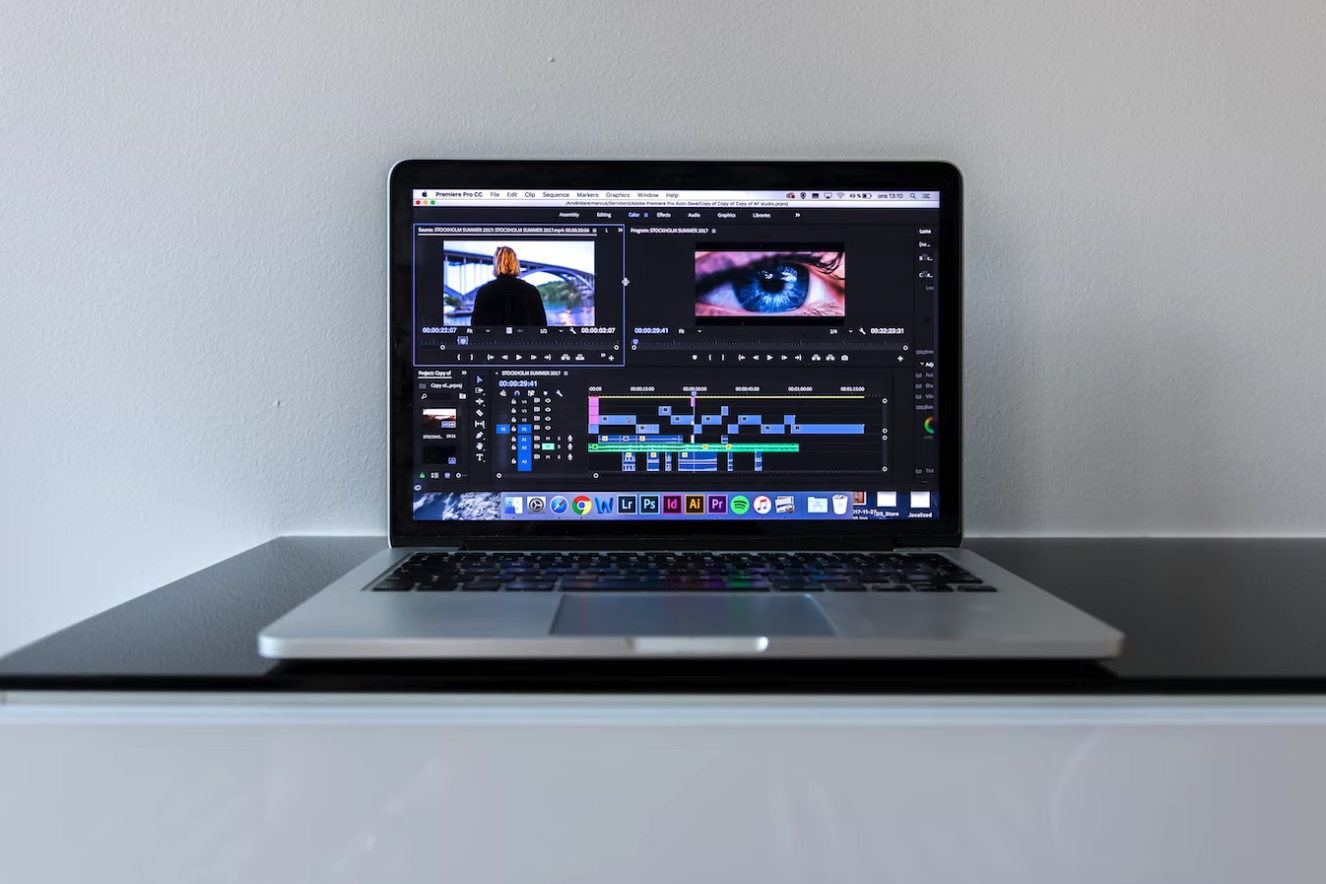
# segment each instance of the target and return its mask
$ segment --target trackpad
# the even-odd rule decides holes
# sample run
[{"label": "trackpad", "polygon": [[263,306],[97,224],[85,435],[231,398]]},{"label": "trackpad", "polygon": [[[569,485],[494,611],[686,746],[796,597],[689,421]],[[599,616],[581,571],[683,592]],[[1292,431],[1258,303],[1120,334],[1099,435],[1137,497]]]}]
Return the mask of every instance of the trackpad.
[{"label": "trackpad", "polygon": [[827,636],[836,634],[831,623],[811,598],[803,595],[696,595],[686,594],[582,595],[570,594],[561,601],[552,631],[556,635],[591,636]]}]

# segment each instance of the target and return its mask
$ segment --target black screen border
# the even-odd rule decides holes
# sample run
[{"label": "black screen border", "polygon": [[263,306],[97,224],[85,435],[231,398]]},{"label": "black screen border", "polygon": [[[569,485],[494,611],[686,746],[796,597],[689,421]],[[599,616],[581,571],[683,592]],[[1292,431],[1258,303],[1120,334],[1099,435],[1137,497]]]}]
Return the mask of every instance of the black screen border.
[{"label": "black screen border", "polygon": [[[393,547],[443,545],[484,538],[509,540],[555,538],[563,544],[576,538],[597,541],[635,537],[653,542],[703,537],[709,546],[735,548],[776,538],[801,537],[807,546],[889,547],[895,545],[956,546],[962,539],[961,379],[962,375],[962,175],[954,164],[938,161],[649,161],[627,160],[411,160],[398,162],[389,173],[388,470],[389,541]],[[944,431],[939,437],[938,478],[940,518],[920,520],[782,521],[706,521],[703,526],[668,522],[426,521],[413,520],[413,399],[411,248],[414,218],[413,189],[442,187],[459,189],[489,187],[496,183],[509,188],[784,190],[809,186],[849,190],[926,190],[940,193],[939,303],[936,324],[939,331],[937,391]]]}]

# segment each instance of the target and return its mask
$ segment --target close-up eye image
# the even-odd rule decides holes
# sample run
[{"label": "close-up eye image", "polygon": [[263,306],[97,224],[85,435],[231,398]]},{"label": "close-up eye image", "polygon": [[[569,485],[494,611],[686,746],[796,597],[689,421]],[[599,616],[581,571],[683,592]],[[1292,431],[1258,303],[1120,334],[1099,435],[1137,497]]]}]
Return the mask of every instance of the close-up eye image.
[{"label": "close-up eye image", "polygon": [[826,248],[788,245],[704,250],[695,252],[695,315],[699,322],[763,322],[783,320],[842,319],[845,315],[845,253],[840,245]]}]

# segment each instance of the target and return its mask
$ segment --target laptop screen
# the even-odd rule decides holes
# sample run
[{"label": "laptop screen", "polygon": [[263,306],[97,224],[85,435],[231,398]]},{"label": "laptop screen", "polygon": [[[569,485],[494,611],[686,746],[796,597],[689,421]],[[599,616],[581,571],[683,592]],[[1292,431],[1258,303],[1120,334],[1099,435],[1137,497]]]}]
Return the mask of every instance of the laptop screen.
[{"label": "laptop screen", "polygon": [[412,190],[411,270],[414,461],[411,477],[414,520],[523,521],[915,520],[939,518],[936,361],[940,239],[938,192],[821,190],[752,191],[477,188],[451,189],[441,182]]}]

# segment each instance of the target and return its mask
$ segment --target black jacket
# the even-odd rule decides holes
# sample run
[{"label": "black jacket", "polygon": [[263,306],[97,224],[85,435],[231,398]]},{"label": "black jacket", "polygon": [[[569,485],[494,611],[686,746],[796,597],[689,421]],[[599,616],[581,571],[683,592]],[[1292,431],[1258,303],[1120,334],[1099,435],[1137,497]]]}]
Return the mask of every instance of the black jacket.
[{"label": "black jacket", "polygon": [[523,325],[547,326],[546,314],[537,288],[529,283],[514,277],[499,277],[479,288],[476,295],[470,324],[474,326]]}]

